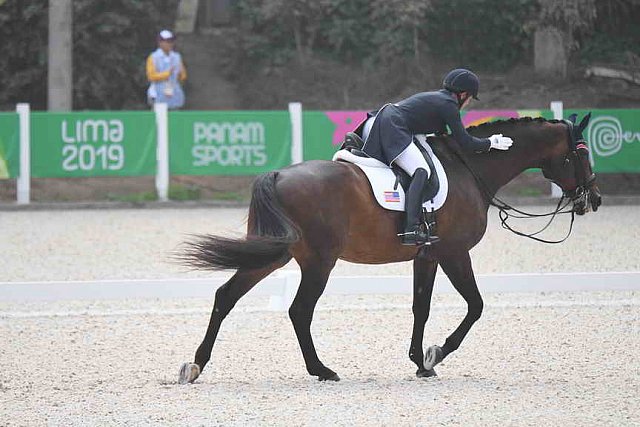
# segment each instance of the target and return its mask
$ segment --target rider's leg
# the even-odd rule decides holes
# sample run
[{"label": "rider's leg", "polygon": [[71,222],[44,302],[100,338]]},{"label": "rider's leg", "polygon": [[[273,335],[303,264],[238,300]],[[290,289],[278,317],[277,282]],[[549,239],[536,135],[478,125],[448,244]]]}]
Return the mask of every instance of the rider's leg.
[{"label": "rider's leg", "polygon": [[405,208],[407,215],[407,220],[402,242],[404,244],[411,245],[428,243],[432,240],[437,240],[437,236],[430,236],[421,228],[422,218],[422,197],[424,186],[431,172],[429,167],[420,150],[415,144],[412,143],[396,158],[395,163],[399,166],[412,177],[411,183],[405,195]]},{"label": "rider's leg", "polygon": [[431,172],[428,164],[419,148],[413,143],[412,143],[392,162],[396,164],[411,176],[413,176],[417,169],[422,168],[427,172],[427,178],[429,177]]}]

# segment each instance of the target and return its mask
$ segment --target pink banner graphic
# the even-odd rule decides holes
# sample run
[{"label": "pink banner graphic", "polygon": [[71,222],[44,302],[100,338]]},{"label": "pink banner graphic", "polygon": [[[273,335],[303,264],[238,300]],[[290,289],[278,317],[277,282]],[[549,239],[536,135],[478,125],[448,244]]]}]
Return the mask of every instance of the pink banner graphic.
[{"label": "pink banner graphic", "polygon": [[366,117],[366,111],[326,111],[325,113],[330,120],[336,125],[332,139],[332,143],[334,146],[340,144],[343,140],[346,133],[354,130]]}]

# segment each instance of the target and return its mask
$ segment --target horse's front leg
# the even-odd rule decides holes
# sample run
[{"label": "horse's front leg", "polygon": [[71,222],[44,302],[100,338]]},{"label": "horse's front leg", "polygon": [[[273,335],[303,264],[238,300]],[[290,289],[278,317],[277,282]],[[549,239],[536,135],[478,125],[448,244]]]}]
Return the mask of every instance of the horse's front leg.
[{"label": "horse's front leg", "polygon": [[456,330],[446,339],[445,343],[442,347],[436,346],[432,346],[427,349],[425,357],[424,368],[428,370],[431,369],[458,348],[474,323],[480,318],[483,308],[483,301],[477,287],[468,251],[460,251],[460,252],[445,259],[440,260],[440,264],[454,287],[466,301],[468,306],[467,314]]},{"label": "horse's front leg", "polygon": [[413,270],[413,303],[412,308],[414,319],[412,337],[409,352],[409,358],[417,365],[418,369],[416,373],[417,377],[426,377],[435,376],[436,374],[432,368],[428,370],[424,368],[423,343],[423,338],[425,325],[429,316],[431,299],[438,263],[421,256],[414,259]]}]

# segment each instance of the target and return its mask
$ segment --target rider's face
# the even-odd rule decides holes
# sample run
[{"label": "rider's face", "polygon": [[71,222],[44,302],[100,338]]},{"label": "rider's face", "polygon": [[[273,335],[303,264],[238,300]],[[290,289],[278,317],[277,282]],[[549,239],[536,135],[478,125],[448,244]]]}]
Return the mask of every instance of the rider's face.
[{"label": "rider's face", "polygon": [[464,100],[460,108],[461,109],[463,109],[469,106],[471,102],[472,98],[472,97],[469,93],[465,92],[464,92],[462,94]]}]

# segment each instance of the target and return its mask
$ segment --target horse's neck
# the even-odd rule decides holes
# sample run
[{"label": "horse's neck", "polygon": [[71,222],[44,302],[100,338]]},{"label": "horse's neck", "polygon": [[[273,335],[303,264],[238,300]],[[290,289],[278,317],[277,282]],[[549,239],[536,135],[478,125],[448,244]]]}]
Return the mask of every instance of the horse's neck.
[{"label": "horse's neck", "polygon": [[503,130],[494,129],[494,133],[503,133],[512,137],[514,141],[513,147],[506,151],[491,150],[488,154],[475,156],[473,163],[481,180],[493,196],[502,187],[526,170],[532,168],[540,167],[542,159],[546,157],[553,147],[551,135],[556,133],[533,124],[524,124],[520,126],[511,124],[511,128]]}]

